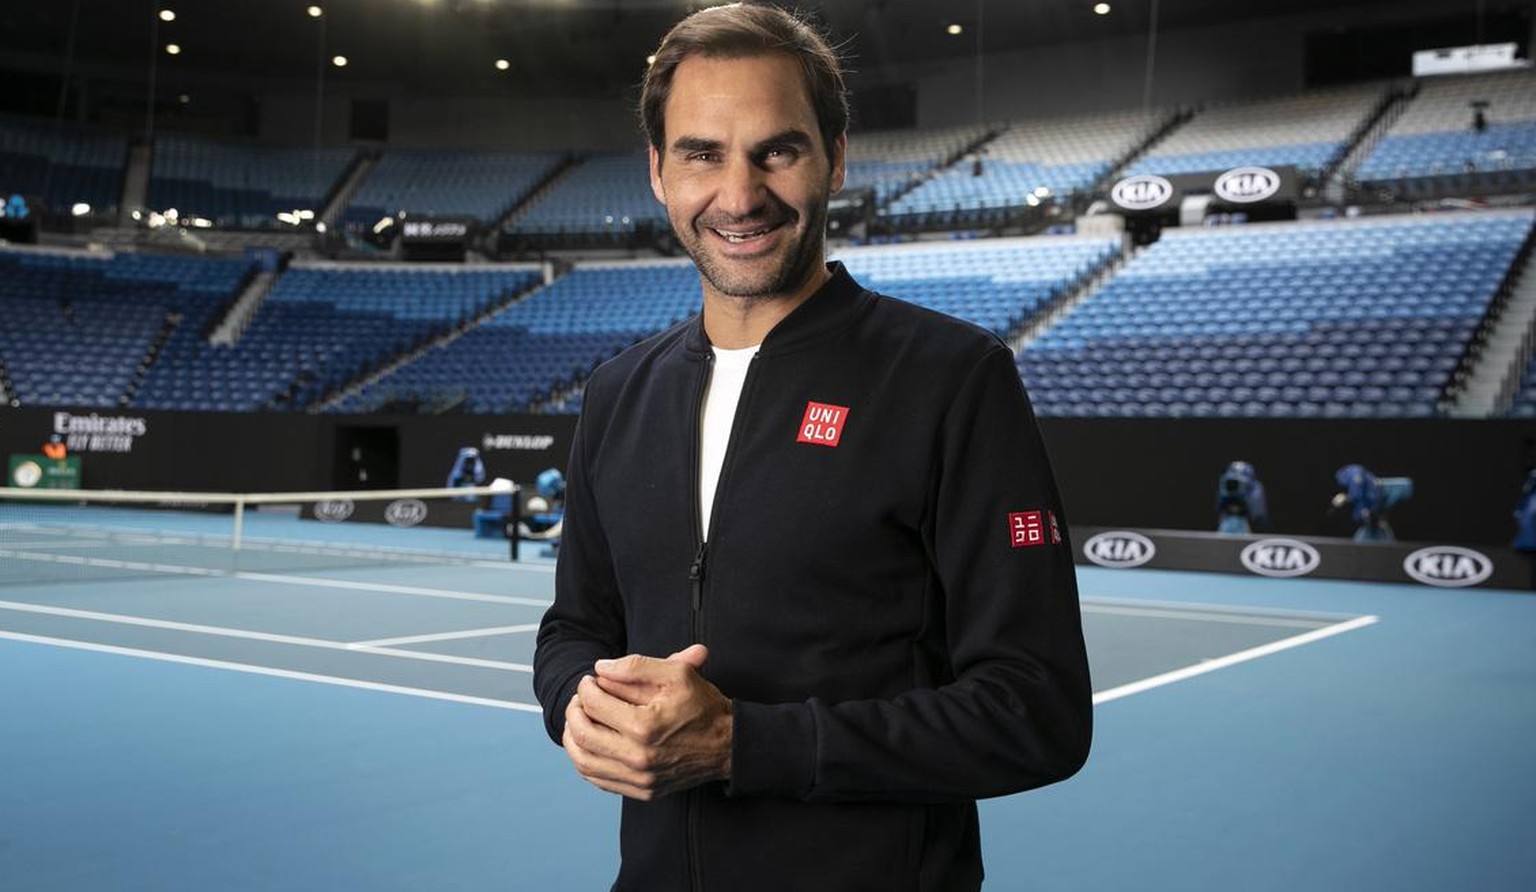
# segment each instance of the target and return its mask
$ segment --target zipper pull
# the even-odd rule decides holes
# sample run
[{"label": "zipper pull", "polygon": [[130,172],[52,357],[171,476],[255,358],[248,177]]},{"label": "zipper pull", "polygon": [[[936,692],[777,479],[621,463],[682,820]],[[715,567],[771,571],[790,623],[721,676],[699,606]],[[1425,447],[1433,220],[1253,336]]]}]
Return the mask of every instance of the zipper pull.
[{"label": "zipper pull", "polygon": [[701,543],[692,563],[689,569],[689,578],[692,585],[692,607],[696,611],[702,607],[702,584],[705,573],[707,543]]}]

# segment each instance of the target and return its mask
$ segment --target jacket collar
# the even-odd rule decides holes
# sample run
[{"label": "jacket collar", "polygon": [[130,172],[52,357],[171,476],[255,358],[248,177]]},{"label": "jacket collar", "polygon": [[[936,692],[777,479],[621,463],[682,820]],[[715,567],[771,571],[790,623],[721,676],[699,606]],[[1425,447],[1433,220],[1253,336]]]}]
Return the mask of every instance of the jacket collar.
[{"label": "jacket collar", "polygon": [[[831,277],[827,282],[773,328],[766,336],[758,355],[770,355],[790,351],[828,332],[837,330],[849,321],[873,299],[873,295],[855,281],[839,260],[827,264]],[[703,315],[701,311],[690,324],[686,343],[689,352],[702,355],[710,352],[710,344],[703,328]]]}]

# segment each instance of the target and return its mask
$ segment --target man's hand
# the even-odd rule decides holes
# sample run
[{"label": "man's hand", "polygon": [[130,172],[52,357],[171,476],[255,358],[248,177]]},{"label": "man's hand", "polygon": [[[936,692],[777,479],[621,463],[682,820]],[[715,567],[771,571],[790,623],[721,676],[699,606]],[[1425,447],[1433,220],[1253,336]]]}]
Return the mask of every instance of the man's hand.
[{"label": "man's hand", "polygon": [[729,778],[732,732],[731,701],[697,672],[709,655],[704,645],[694,645],[663,660],[636,654],[595,663],[596,675],[583,678],[565,713],[564,747],[581,776],[603,790],[646,801],[707,782]]}]

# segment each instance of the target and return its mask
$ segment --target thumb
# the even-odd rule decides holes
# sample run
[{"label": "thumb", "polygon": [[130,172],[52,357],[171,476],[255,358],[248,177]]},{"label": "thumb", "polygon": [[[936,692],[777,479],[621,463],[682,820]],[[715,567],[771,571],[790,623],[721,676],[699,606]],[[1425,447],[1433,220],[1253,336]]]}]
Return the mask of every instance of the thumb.
[{"label": "thumb", "polygon": [[700,644],[694,644],[669,656],[667,660],[685,663],[695,670],[700,670],[708,658],[709,652],[707,646]]}]

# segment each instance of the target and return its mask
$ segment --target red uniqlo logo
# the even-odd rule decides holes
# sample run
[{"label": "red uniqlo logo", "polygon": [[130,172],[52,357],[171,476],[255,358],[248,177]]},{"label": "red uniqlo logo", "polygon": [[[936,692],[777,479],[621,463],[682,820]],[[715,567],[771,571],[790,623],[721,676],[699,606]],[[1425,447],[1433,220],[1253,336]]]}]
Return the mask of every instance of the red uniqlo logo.
[{"label": "red uniqlo logo", "polygon": [[798,433],[797,442],[834,447],[838,446],[850,410],[846,407],[824,404],[812,401],[808,403]]},{"label": "red uniqlo logo", "polygon": [[1011,544],[1015,548],[1036,546],[1046,544],[1045,530],[1041,511],[1009,513],[1009,528]]}]

